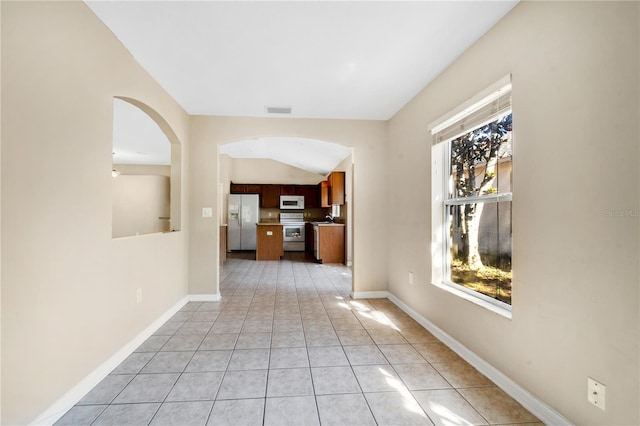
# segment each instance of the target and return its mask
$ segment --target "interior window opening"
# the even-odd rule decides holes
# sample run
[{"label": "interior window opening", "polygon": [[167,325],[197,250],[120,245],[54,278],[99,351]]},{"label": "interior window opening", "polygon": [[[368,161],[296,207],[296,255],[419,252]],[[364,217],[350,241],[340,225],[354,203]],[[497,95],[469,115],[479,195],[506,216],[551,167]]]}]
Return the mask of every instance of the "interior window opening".
[{"label": "interior window opening", "polygon": [[[181,181],[175,177],[181,168],[171,166],[179,161],[180,145],[172,142],[158,122],[159,115],[154,119],[144,108],[152,110],[145,105],[132,101],[114,97],[113,104],[112,216],[112,238],[169,232],[179,230],[179,200],[176,182]],[[169,128],[164,121],[162,127]]]}]

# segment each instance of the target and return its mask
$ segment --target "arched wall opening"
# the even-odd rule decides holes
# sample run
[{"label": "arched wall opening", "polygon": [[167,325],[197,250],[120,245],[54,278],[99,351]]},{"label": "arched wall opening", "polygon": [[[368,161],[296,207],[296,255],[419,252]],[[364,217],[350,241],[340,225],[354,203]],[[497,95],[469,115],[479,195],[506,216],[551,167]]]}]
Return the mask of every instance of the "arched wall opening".
[{"label": "arched wall opening", "polygon": [[112,237],[116,238],[162,232],[181,231],[181,144],[173,129],[158,112],[143,102],[127,97],[116,96],[113,100],[113,146],[112,183]]},{"label": "arched wall opening", "polygon": [[[228,197],[231,183],[278,184],[286,184],[316,185],[327,179],[327,175],[333,171],[345,171],[345,204],[341,206],[339,219],[345,223],[345,263],[352,268],[354,247],[353,242],[354,172],[355,148],[324,140],[294,137],[247,137],[218,144],[217,167],[217,192],[218,220],[221,225],[227,224]],[[322,208],[315,210],[304,209],[305,219],[321,215],[323,219],[325,214],[331,212],[332,208]],[[277,219],[280,209],[263,209],[262,213],[267,220]]]}]

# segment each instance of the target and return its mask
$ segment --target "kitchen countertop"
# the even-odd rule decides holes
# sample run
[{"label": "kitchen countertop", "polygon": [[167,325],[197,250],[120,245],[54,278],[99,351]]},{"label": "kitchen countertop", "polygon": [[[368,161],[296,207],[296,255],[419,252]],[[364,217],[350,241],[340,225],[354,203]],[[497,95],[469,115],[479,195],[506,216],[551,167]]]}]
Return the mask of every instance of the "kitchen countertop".
[{"label": "kitchen countertop", "polygon": [[278,222],[259,222],[255,224],[258,226],[278,226],[283,224],[279,222]]},{"label": "kitchen countertop", "polygon": [[309,222],[312,223],[313,225],[324,226],[345,226],[345,224],[341,223],[337,223],[318,221],[320,222]]}]

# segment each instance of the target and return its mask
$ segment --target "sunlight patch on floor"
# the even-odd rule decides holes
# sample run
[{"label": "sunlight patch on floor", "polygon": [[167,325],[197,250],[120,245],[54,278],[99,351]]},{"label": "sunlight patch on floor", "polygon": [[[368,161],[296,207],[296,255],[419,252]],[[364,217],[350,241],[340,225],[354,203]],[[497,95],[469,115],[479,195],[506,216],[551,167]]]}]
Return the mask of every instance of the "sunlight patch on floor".
[{"label": "sunlight patch on floor", "polygon": [[418,414],[423,417],[427,418],[423,411],[416,400],[412,396],[410,391],[406,388],[402,382],[393,376],[385,370],[380,367],[378,369],[382,374],[385,378],[386,382],[393,388],[397,390],[401,395],[403,399],[403,405],[406,409],[408,411]]},{"label": "sunlight patch on floor", "polygon": [[350,301],[350,305],[354,307],[357,311],[362,312],[367,312],[372,310],[367,306],[360,302],[356,301]]},{"label": "sunlight patch on floor", "polygon": [[372,311],[370,312],[360,312],[361,315],[366,318],[371,319],[383,325],[386,325],[395,330],[400,332],[400,328],[395,325],[384,313],[377,311]]},{"label": "sunlight patch on floor", "polygon": [[465,419],[452,411],[446,407],[438,403],[434,402],[429,402],[429,406],[431,410],[431,413],[437,415],[439,421],[444,425],[449,426],[457,426],[461,425],[464,426],[473,425],[473,423]]}]

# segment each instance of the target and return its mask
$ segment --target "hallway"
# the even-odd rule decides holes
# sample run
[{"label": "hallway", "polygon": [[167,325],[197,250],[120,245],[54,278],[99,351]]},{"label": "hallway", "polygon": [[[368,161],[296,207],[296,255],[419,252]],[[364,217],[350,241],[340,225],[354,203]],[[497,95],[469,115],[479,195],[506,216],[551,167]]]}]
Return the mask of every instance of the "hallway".
[{"label": "hallway", "polygon": [[341,265],[321,265],[305,261],[302,254],[290,254],[281,262],[258,262],[233,255],[221,269],[221,302],[191,302],[186,305],[55,424],[60,425],[221,425],[225,424],[266,425],[537,424],[538,420],[455,354],[387,299],[350,300],[351,270]]}]

